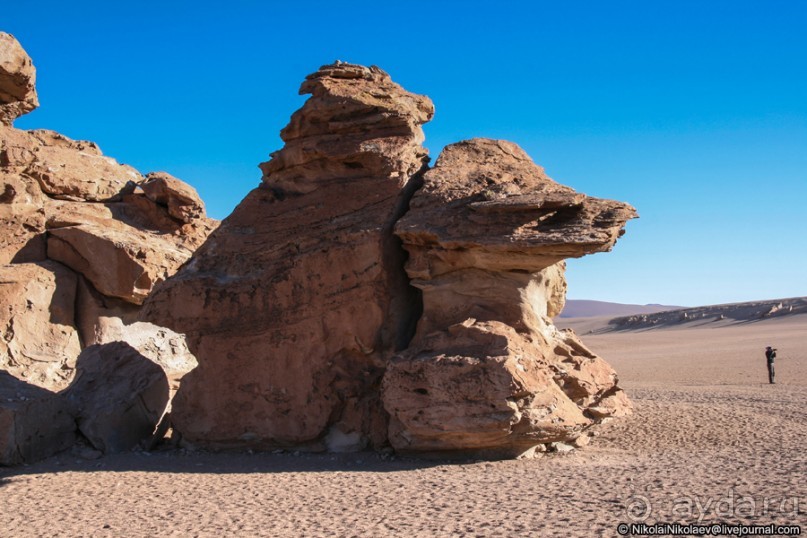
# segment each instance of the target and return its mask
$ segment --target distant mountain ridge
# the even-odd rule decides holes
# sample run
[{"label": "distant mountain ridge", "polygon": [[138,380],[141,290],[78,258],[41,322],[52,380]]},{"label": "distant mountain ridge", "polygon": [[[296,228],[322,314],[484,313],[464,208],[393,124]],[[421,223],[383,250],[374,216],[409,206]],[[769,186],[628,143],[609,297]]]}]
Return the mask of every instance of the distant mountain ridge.
[{"label": "distant mountain ridge", "polygon": [[[807,328],[807,297],[789,298],[733,303],[686,308],[678,308],[659,305],[623,305],[616,303],[602,303],[595,301],[572,301],[571,313],[582,313],[572,318],[566,308],[554,322],[559,328],[570,328],[579,334],[601,334],[610,332],[635,331],[682,327],[718,327],[774,320],[803,320]],[[611,306],[628,308],[633,307],[659,309],[654,312],[640,312],[615,316],[606,310]],[[595,303],[598,309],[588,308],[586,303]],[[582,303],[582,309],[578,309],[576,303]]]},{"label": "distant mountain ridge", "polygon": [[628,316],[640,314],[649,314],[674,310],[679,310],[687,307],[655,304],[640,305],[615,303],[591,300],[567,300],[564,308],[559,317],[562,318],[577,318],[611,316]]},{"label": "distant mountain ridge", "polygon": [[807,297],[790,298],[706,306],[645,314],[637,313],[611,319],[608,323],[611,330],[627,330],[644,329],[695,323],[699,324],[720,322],[727,323],[745,323],[780,317],[799,315],[807,314]]}]

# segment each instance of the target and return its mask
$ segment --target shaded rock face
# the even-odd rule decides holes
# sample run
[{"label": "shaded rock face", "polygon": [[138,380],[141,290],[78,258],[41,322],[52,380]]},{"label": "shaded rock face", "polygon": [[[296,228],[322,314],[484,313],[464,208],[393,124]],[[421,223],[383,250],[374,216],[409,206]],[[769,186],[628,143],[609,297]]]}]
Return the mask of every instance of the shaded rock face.
[{"label": "shaded rock face", "polygon": [[8,373],[0,370],[0,465],[10,466],[38,460],[70,447],[76,440],[76,429],[75,420],[60,395],[27,383]]},{"label": "shaded rock face", "polygon": [[105,453],[121,452],[132,449],[142,440],[151,436],[168,403],[169,395],[168,379],[160,366],[139,353],[136,349],[124,342],[115,342],[105,345],[93,345],[84,350],[77,360],[77,375],[74,382],[65,392],[65,397],[72,415],[76,417],[77,428],[95,448]]},{"label": "shaded rock face", "polygon": [[570,332],[560,332],[549,320],[562,310],[566,286],[562,259],[610,249],[635,211],[628,204],[588,197],[552,181],[517,145],[501,141],[474,139],[446,147],[395,229],[410,255],[406,268],[413,285],[423,290],[423,312],[413,344],[389,363],[383,382],[383,400],[390,417],[390,442],[398,451],[482,453],[492,456],[518,455],[541,443],[573,441],[601,418],[628,413],[631,405],[617,386],[616,373],[600,358],[594,355]]},{"label": "shaded rock face", "polygon": [[264,179],[176,275],[156,287],[143,306],[142,318],[187,334],[200,366],[185,378],[175,401],[173,423],[190,441],[209,447],[294,447],[315,450],[345,451],[391,444],[396,450],[422,454],[463,454],[487,457],[517,456],[542,444],[585,441],[582,434],[601,419],[630,412],[630,403],[618,387],[615,372],[571,333],[557,330],[549,319],[561,311],[565,299],[564,258],[610,250],[635,212],[628,204],[591,198],[554,182],[514,143],[476,139],[448,146],[429,171],[420,125],[433,116],[430,100],[404,91],[379,69],[336,63],[308,76],[300,91],[312,95],[281,133],[285,146],[263,165]]},{"label": "shaded rock face", "polygon": [[418,313],[417,291],[409,286],[403,268],[404,253],[391,229],[407,204],[427,160],[421,125],[431,118],[434,108],[427,98],[406,92],[379,69],[342,64],[324,67],[307,78],[299,91],[312,95],[281,133],[286,145],[262,166],[263,183],[249,194],[179,274],[157,287],[145,304],[142,318],[187,334],[189,346],[199,360],[199,367],[185,377],[173,406],[172,421],[187,439],[208,446],[295,446],[308,448],[380,446],[386,439],[386,418],[378,394],[386,357],[409,341]]},{"label": "shaded rock face", "polygon": [[[36,388],[45,389],[32,405],[16,405],[13,410],[14,422],[0,423],[0,434],[22,439],[18,425],[26,424],[24,431],[47,426],[43,409],[56,409],[65,402],[45,395],[66,388],[74,378],[77,356],[88,346],[126,340],[169,377],[171,387],[175,392],[178,379],[197,364],[179,333],[136,321],[140,305],[155,286],[178,270],[218,224],[205,216],[204,206],[193,188],[163,172],[144,177],[136,170],[102,154],[96,143],[73,140],[48,130],[23,131],[11,127],[14,119],[36,107],[35,73],[30,59],[12,36],[0,32],[0,236],[0,369]],[[48,448],[43,445],[27,455],[44,455]],[[61,442],[52,442],[50,452],[64,448]],[[56,433],[39,435],[42,439],[62,438]]]}]

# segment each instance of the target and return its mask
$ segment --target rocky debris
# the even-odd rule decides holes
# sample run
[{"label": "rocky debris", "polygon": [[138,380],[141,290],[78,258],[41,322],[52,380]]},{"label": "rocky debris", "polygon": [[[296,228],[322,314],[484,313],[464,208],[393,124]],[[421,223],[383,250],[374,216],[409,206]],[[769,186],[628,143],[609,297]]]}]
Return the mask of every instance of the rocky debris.
[{"label": "rocky debris", "polygon": [[174,402],[172,421],[188,441],[204,446],[285,447],[323,449],[327,446],[379,446],[386,441],[386,420],[378,395],[386,357],[409,342],[418,312],[417,291],[409,287],[403,268],[404,255],[391,229],[405,208],[427,159],[421,126],[434,115],[430,99],[406,92],[378,68],[339,64],[326,66],[308,77],[299,91],[312,95],[281,133],[285,146],[262,165],[263,183],[250,193],[179,273],[155,288],[144,306],[142,318],[185,334],[200,366],[185,378]]},{"label": "rocky debris", "polygon": [[8,33],[0,32],[0,124],[11,125],[16,118],[37,108],[39,104],[35,87],[36,77],[36,70],[31,59],[16,39]]},{"label": "rocky debris", "polygon": [[76,418],[78,429],[87,438],[94,448],[105,453],[126,451],[132,449],[142,441],[150,438],[168,405],[169,389],[167,377],[161,367],[142,355],[135,349],[124,342],[114,342],[109,344],[90,346],[83,350],[77,361],[77,374],[75,380],[65,392],[65,397],[71,412]]},{"label": "rocky debris", "polygon": [[0,465],[8,466],[31,462],[42,459],[68,448],[74,443],[76,426],[73,417],[68,413],[61,396],[52,392],[29,384],[0,369]]},{"label": "rocky debris", "polygon": [[[193,188],[163,172],[143,176],[136,170],[102,154],[96,143],[72,140],[56,132],[44,130],[24,131],[11,127],[13,119],[37,105],[32,63],[13,37],[0,33],[0,230],[0,369],[36,387],[56,392],[67,387],[74,377],[77,357],[85,346],[127,340],[158,369],[168,373],[174,392],[180,378],[196,364],[179,333],[137,321],[139,306],[154,286],[177,271],[218,224],[207,218],[201,201]],[[42,405],[15,406],[13,419],[0,424],[0,438],[19,440],[14,424],[40,423],[40,410],[59,408],[58,399],[38,392]],[[84,383],[81,390],[101,390]],[[121,348],[104,348],[105,356]],[[140,371],[133,369],[129,373],[140,376]],[[55,430],[54,438],[63,439]]]}]

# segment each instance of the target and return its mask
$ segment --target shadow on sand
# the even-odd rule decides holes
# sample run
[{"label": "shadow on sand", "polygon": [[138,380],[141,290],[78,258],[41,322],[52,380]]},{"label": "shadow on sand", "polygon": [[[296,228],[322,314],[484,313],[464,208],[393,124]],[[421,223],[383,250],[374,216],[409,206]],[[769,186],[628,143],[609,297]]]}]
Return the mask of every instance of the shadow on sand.
[{"label": "shadow on sand", "polygon": [[374,452],[360,452],[343,454],[321,453],[277,453],[258,452],[254,453],[236,452],[190,452],[182,450],[167,450],[151,452],[136,451],[109,455],[93,460],[82,459],[69,450],[37,463],[12,467],[0,467],[0,488],[13,480],[31,475],[71,472],[117,472],[216,474],[287,473],[330,473],[339,472],[360,473],[364,472],[383,473],[408,471],[431,468],[446,465],[459,465],[473,463],[469,461],[445,460],[424,460],[386,457]]}]

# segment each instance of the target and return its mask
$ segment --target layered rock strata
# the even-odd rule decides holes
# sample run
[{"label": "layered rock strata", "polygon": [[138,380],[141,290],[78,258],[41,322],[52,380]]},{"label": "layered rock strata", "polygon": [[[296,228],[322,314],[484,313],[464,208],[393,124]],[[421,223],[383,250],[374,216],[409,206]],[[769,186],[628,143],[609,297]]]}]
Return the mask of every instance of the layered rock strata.
[{"label": "layered rock strata", "polygon": [[[162,366],[176,389],[178,378],[197,364],[181,337],[173,331],[137,321],[140,305],[156,285],[173,274],[191,255],[218,223],[206,217],[203,204],[193,188],[163,172],[143,177],[138,171],[103,155],[95,143],[73,140],[48,130],[22,131],[11,126],[15,118],[36,108],[35,71],[32,62],[14,37],[0,32],[0,230],[0,369],[23,381],[24,391],[48,390],[43,395],[64,389],[74,380],[77,356],[88,346],[130,340],[140,353]],[[39,410],[57,405],[51,396],[42,397],[44,407],[11,405],[18,424],[26,424],[25,431],[37,428],[30,422],[47,415]],[[38,447],[17,453],[43,454]],[[51,449],[62,448],[61,443],[52,443]],[[23,418],[24,410],[34,410]],[[30,439],[49,439],[47,435]]]},{"label": "layered rock strata", "polygon": [[414,285],[423,291],[423,311],[414,340],[407,350],[391,359],[384,378],[383,400],[390,417],[389,441],[397,451],[482,454],[494,457],[519,455],[541,444],[574,441],[590,426],[605,417],[628,413],[631,405],[617,385],[616,374],[608,364],[588,350],[572,333],[556,330],[550,319],[562,310],[566,288],[563,259],[611,249],[626,221],[636,216],[633,208],[623,203],[592,198],[555,183],[514,143],[474,138],[445,148],[395,229],[410,256],[405,267]]},{"label": "layered rock strata", "polygon": [[615,372],[571,333],[556,330],[549,319],[561,310],[566,293],[562,259],[610,250],[635,211],[627,204],[591,198],[555,183],[513,143],[474,139],[447,147],[434,168],[428,171],[421,127],[434,114],[430,100],[404,91],[379,69],[340,63],[323,67],[305,80],[300,92],[312,95],[281,133],[285,146],[261,166],[264,178],[178,274],[156,287],[143,306],[142,318],[186,334],[200,366],[185,378],[175,401],[174,424],[189,441],[209,447],[287,447],[336,451],[387,446],[406,452],[506,457],[528,452],[540,444],[584,441],[583,432],[602,419],[630,412],[630,404],[618,387]]},{"label": "layered rock strata", "polygon": [[191,348],[199,360],[199,367],[186,377],[174,403],[173,422],[187,439],[207,446],[302,447],[311,449],[352,450],[385,443],[386,419],[378,389],[388,355],[407,344],[419,312],[416,291],[408,286],[403,268],[403,253],[391,229],[403,211],[427,161],[421,126],[433,116],[430,99],[404,91],[379,69],[343,64],[324,67],[307,78],[299,92],[312,95],[280,134],[286,145],[261,166],[264,178],[199,250],[191,263],[155,290],[145,305],[144,318],[186,334]]}]

